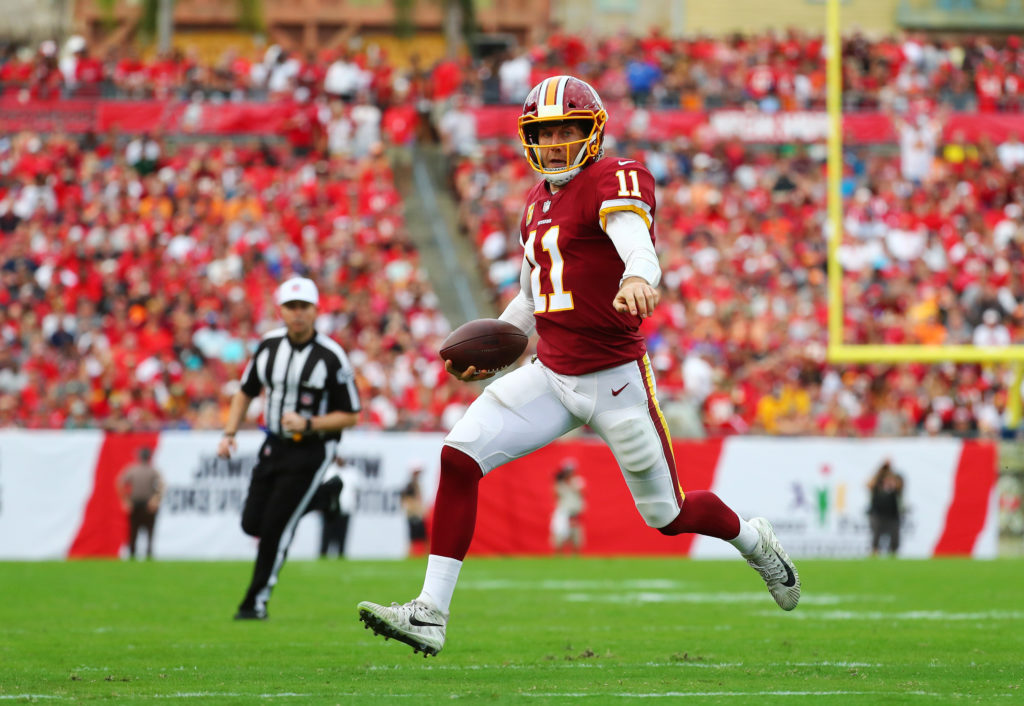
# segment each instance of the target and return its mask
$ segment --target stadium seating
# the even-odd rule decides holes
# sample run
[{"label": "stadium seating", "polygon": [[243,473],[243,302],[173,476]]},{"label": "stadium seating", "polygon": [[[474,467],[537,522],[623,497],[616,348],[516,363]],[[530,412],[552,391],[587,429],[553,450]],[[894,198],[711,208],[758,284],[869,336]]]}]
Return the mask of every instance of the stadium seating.
[{"label": "stadium seating", "polygon": [[[356,362],[369,426],[389,429],[444,430],[476,391],[446,377],[434,352],[449,328],[419,267],[380,142],[425,138],[462,94],[486,102],[516,102],[538,77],[565,71],[590,79],[608,100],[695,111],[754,106],[762,113],[823,106],[822,38],[794,31],[776,35],[671,40],[655,35],[590,40],[561,34],[529,53],[496,63],[442,62],[430,68],[398,68],[373,51],[282,59],[272,51],[205,62],[196,55],[89,57],[88,47],[10,47],[0,54],[0,98],[30,105],[35,101],[106,97],[223,100],[298,99],[279,140],[203,140],[156,134],[125,137],[26,130],[0,136],[0,427],[217,428],[249,350],[274,321],[273,283],[295,271],[315,277],[325,293],[319,328],[341,340]],[[1001,366],[832,366],[825,364],[824,177],[822,153],[815,147],[682,139],[655,143],[626,135],[613,149],[647,162],[659,181],[658,243],[664,266],[665,300],[645,327],[666,405],[685,433],[899,435],[911,433],[999,434],[1010,380]],[[1024,335],[1024,285],[1021,281],[1024,146],[1012,138],[1003,143],[950,139],[918,179],[890,145],[848,149],[843,187],[848,206],[841,255],[845,269],[846,341],[867,343],[1019,343]],[[1013,112],[1021,109],[1018,79],[1024,55],[1017,39],[868,39],[854,34],[843,43],[846,110],[925,108]],[[534,180],[514,141],[452,149],[461,228],[474,242],[496,298],[505,301],[517,288],[519,198]],[[423,122],[393,129],[377,107],[413,106]]]},{"label": "stadium seating", "polygon": [[71,428],[101,425],[112,429],[217,428],[222,424],[226,401],[260,335],[278,322],[272,296],[276,283],[293,272],[315,276],[323,295],[318,329],[340,340],[355,361],[369,425],[394,429],[437,429],[449,405],[464,405],[470,393],[444,373],[435,352],[450,327],[438,309],[407,236],[387,160],[377,150],[361,159],[299,157],[286,146],[225,142],[117,144],[27,133],[14,136],[5,150],[6,180],[0,191],[0,351],[0,426]]},{"label": "stadium seating", "polygon": [[[759,35],[701,36],[673,40],[653,30],[644,37],[620,36],[592,39],[559,32],[520,55],[506,55],[497,60],[455,62],[440,60],[430,67],[397,67],[376,44],[357,52],[346,51],[288,55],[277,46],[240,53],[233,48],[214,59],[210,48],[142,58],[131,48],[117,47],[104,56],[93,56],[80,37],[71,37],[63,48],[48,40],[37,47],[9,45],[0,54],[0,93],[35,98],[77,95],[134,97],[197,96],[243,99],[262,98],[299,91],[312,96],[341,87],[340,93],[368,90],[379,105],[422,98],[446,98],[459,88],[487,102],[519,102],[536,80],[555,73],[572,73],[590,81],[608,101],[628,100],[650,107],[702,110],[753,105],[764,111],[815,109],[824,107],[825,85],[822,36],[797,30]],[[992,37],[969,35],[933,38],[915,34],[873,40],[857,33],[844,37],[843,83],[845,109],[900,108],[918,99],[960,110],[1019,112],[1024,106],[1024,85],[1021,78],[1024,55],[1019,36]]]},{"label": "stadium seating", "polygon": [[[660,187],[656,235],[664,272],[664,302],[644,326],[664,398],[699,407],[702,424],[683,433],[733,433],[879,435],[895,436],[917,433],[1000,434],[1010,371],[993,366],[831,366],[823,360],[827,339],[824,163],[820,149],[722,144],[700,147],[687,142],[656,145],[625,141],[614,146],[615,153],[645,161],[656,174]],[[1024,337],[1024,307],[1021,259],[1024,196],[1018,189],[1022,174],[1019,165],[1004,165],[992,144],[961,151],[947,148],[933,164],[923,190],[901,177],[899,155],[852,149],[844,190],[850,194],[840,257],[844,267],[845,340],[857,343],[1020,343]],[[453,178],[461,201],[461,226],[480,252],[480,265],[503,302],[518,291],[520,205],[514,195],[527,192],[535,177],[510,143],[488,143],[456,165]]]}]

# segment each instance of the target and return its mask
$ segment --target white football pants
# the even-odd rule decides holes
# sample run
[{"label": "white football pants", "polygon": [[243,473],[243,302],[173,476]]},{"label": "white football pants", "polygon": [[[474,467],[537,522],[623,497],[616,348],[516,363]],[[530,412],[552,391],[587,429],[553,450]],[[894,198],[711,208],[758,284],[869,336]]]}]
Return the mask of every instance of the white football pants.
[{"label": "white football pants", "polygon": [[487,386],[447,436],[445,443],[467,454],[479,463],[485,474],[510,461],[529,454],[581,425],[588,424],[608,445],[616,458],[639,512],[649,526],[659,528],[669,524],[679,514],[683,495],[678,483],[669,433],[657,402],[655,382],[649,359],[646,354],[642,359],[598,372],[577,376],[562,375],[554,372],[537,360],[505,375]]}]

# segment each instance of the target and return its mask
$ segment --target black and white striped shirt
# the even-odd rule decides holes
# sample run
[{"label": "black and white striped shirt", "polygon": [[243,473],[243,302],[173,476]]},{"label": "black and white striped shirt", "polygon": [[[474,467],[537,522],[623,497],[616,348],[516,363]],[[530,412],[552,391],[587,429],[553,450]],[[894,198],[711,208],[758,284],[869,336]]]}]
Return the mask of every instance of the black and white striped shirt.
[{"label": "black and white striped shirt", "polygon": [[[282,415],[289,410],[306,417],[319,416],[333,411],[358,412],[361,406],[354,379],[354,371],[345,352],[339,344],[324,334],[315,333],[312,339],[300,346],[293,346],[287,336],[287,328],[280,328],[266,333],[243,373],[241,389],[248,397],[256,398],[265,387],[267,392],[264,413],[267,432],[279,436],[289,436],[281,427]],[[326,432],[319,436],[324,439],[340,439],[340,432]]]}]

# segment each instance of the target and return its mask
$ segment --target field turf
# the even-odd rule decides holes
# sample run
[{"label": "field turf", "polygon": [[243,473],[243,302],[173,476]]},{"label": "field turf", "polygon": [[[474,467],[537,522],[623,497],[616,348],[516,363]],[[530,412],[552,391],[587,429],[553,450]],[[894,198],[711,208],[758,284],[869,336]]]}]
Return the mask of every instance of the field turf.
[{"label": "field turf", "polygon": [[356,620],[358,600],[405,601],[419,593],[424,562],[292,561],[285,566],[265,623],[230,620],[252,569],[247,562],[112,562],[0,563],[0,703],[109,701],[114,703],[341,704],[527,703],[532,704],[683,703],[764,704],[1024,703],[1024,561],[930,560],[801,561],[804,598],[793,614],[777,609],[756,574],[740,561],[702,562],[662,559],[469,559],[463,570],[444,652],[427,660],[402,644],[375,637]]}]

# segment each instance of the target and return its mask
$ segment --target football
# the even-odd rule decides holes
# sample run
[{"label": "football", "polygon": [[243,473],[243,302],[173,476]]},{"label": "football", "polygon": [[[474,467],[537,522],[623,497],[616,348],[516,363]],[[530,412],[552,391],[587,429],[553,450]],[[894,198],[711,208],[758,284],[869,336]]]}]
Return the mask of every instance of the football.
[{"label": "football", "polygon": [[468,322],[459,327],[445,339],[439,351],[442,360],[451,360],[454,368],[462,372],[472,365],[479,371],[495,372],[514,363],[525,349],[528,341],[527,335],[514,325],[497,319],[484,318]]}]

